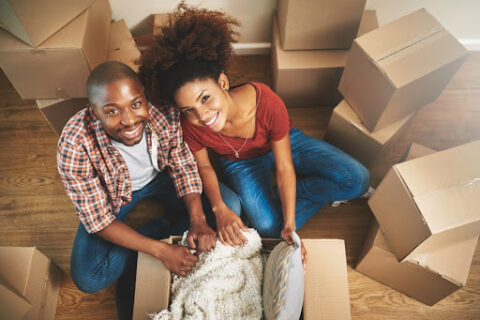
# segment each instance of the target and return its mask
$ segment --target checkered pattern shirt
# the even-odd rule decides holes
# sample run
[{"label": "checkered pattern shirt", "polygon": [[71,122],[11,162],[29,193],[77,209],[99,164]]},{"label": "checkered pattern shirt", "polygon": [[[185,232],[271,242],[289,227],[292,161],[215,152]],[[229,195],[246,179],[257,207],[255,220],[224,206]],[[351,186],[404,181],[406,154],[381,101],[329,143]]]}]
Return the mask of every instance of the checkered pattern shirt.
[{"label": "checkered pattern shirt", "polygon": [[[57,156],[57,167],[67,194],[71,199],[78,215],[86,230],[90,233],[98,232],[113,222],[121,207],[131,202],[132,196],[132,190],[127,166],[120,153],[112,144],[100,122],[93,117],[89,108],[85,108],[70,119],[64,128],[58,143]],[[202,185],[194,157],[184,141],[178,111],[171,107],[165,107],[161,111],[149,104],[149,111],[150,119],[146,127],[148,150],[152,153],[152,139],[157,139],[157,146],[158,169],[162,170],[167,167],[179,197],[189,193],[202,193]]]}]

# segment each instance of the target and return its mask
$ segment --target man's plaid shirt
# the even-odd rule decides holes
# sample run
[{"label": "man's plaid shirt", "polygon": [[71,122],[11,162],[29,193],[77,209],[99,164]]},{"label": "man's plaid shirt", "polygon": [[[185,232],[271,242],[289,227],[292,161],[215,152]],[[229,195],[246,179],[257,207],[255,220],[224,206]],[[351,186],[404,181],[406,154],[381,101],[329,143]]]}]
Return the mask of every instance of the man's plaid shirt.
[{"label": "man's plaid shirt", "polygon": [[[132,198],[131,184],[127,167],[125,162],[117,149],[113,147],[100,122],[93,117],[88,107],[78,113],[68,121],[58,142],[57,157],[57,167],[67,194],[72,200],[81,221],[89,233],[98,232],[113,222],[121,207],[129,203]],[[202,193],[202,185],[194,157],[184,141],[178,113],[173,107],[165,107],[161,111],[149,104],[150,120],[146,127],[148,151],[152,154],[152,139],[157,139],[158,170],[162,170],[167,167],[179,197],[189,193]]]}]

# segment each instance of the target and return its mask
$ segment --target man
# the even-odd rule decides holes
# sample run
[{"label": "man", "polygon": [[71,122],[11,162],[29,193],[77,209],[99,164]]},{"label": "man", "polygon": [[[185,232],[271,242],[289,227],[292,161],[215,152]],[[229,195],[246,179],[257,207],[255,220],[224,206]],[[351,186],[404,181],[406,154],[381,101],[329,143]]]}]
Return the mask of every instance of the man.
[{"label": "man", "polygon": [[[87,80],[87,92],[90,105],[70,119],[63,131],[58,144],[57,165],[63,183],[81,221],[72,250],[71,267],[72,278],[81,291],[96,292],[107,287],[117,279],[117,307],[120,318],[131,318],[136,260],[136,252],[141,251],[160,259],[171,272],[183,276],[193,268],[199,258],[184,247],[165,243],[158,240],[173,233],[178,234],[190,227],[187,240],[190,247],[199,251],[210,250],[216,243],[215,233],[207,224],[207,220],[203,211],[201,197],[202,185],[193,156],[184,142],[177,112],[173,108],[165,107],[161,111],[148,103],[145,98],[142,86],[133,70],[121,62],[105,62],[94,69]],[[152,197],[162,200],[166,207],[166,217],[154,219],[147,225],[136,231],[124,223],[130,210],[139,200]],[[239,200],[233,192],[222,187],[231,207],[240,210]]]}]

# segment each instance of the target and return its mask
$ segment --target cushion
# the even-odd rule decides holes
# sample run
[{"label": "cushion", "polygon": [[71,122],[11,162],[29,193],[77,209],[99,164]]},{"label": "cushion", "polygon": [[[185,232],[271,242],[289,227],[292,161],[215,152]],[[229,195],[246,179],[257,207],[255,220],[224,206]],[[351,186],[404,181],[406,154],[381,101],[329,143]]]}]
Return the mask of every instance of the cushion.
[{"label": "cushion", "polygon": [[299,319],[301,314],[303,304],[304,292],[304,282],[305,276],[301,258],[301,241],[297,234],[293,231],[292,236],[294,242],[293,246],[288,245],[285,240],[276,245],[270,254],[265,265],[263,285],[263,303],[265,320],[288,320]]}]

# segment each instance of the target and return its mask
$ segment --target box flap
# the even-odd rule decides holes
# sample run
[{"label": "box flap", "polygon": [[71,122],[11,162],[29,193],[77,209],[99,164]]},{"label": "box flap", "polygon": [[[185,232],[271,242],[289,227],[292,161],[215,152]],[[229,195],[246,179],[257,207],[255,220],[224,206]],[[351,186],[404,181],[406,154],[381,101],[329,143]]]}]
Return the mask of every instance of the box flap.
[{"label": "box flap", "polygon": [[19,293],[24,296],[25,296],[29,274],[33,255],[35,248],[33,247],[0,247],[0,275]]},{"label": "box flap", "polygon": [[272,45],[274,48],[278,63],[277,64],[279,69],[301,69],[324,68],[343,68],[347,62],[348,50],[315,50],[293,51],[286,51],[281,48],[279,31],[278,28],[278,22],[276,17],[274,17],[274,21],[272,35]]},{"label": "box flap", "polygon": [[480,165],[480,140],[432,154],[427,157],[423,157],[395,165],[394,167],[410,191],[416,204],[433,233],[438,232],[467,223],[480,220],[480,214],[478,210],[480,206]]},{"label": "box flap", "polygon": [[91,6],[90,8],[84,11],[77,17],[69,23],[55,33],[55,35],[51,37],[41,44],[37,49],[67,48],[80,48],[82,45],[85,31],[85,27],[87,22],[88,11],[91,10]]},{"label": "box flap", "polygon": [[422,215],[419,211],[407,187],[406,187],[394,166],[387,173],[368,202],[368,204],[375,216],[385,234],[389,245],[399,260],[403,259],[416,247],[432,234],[429,228],[429,225],[425,223]]},{"label": "box flap", "polygon": [[24,317],[27,313],[32,307],[30,303],[22,297],[16,293],[14,289],[8,285],[6,281],[0,277],[0,319],[9,320],[24,319]]},{"label": "box flap", "polygon": [[[139,251],[138,256],[135,294],[133,316],[132,320],[145,320],[150,319],[148,314],[158,312],[169,307],[169,299],[171,280],[171,275],[169,271],[160,260]],[[172,236],[168,239],[162,240],[173,244]]]},{"label": "box flap", "polygon": [[108,53],[108,46],[111,22],[110,24],[112,14],[109,2],[108,0],[98,0],[88,9],[88,20],[85,29],[85,33],[83,39],[83,50],[89,66],[91,70],[101,63],[106,61]]},{"label": "box flap", "polygon": [[355,40],[372,59],[377,62],[383,59],[423,40],[443,30],[444,29],[433,16],[432,16],[424,9],[420,9],[412,13],[385,25],[360,37]]},{"label": "box flap", "polygon": [[112,61],[119,61],[124,63],[131,67],[133,70],[138,71],[138,67],[135,63],[140,57],[140,53],[132,36],[124,20],[122,19],[111,24],[110,31],[110,35],[107,60]]},{"label": "box flap", "polygon": [[400,120],[396,121],[390,125],[380,129],[374,132],[370,132],[363,124],[358,116],[353,110],[346,100],[343,100],[334,110],[333,112],[336,113],[353,125],[364,134],[369,137],[370,137],[382,145],[385,145],[406,122],[413,116],[413,113],[404,118]]},{"label": "box flap", "polygon": [[91,70],[97,65],[105,61],[107,56],[108,42],[111,14],[110,6],[108,0],[96,0],[95,3],[74,20],[65,26],[54,35],[42,44],[38,49],[82,48],[89,66]]},{"label": "box flap", "polygon": [[444,246],[439,246],[418,254],[414,251],[407,257],[406,261],[410,261],[418,264],[423,267],[433,271],[439,274],[446,279],[451,281],[461,286],[466,284],[469,271],[475,252],[478,240],[478,236],[475,236],[466,240],[448,243]]},{"label": "box flap", "polygon": [[49,275],[48,271],[49,271],[51,262],[45,255],[36,249],[34,249],[32,255],[31,264],[29,270],[25,293],[25,298],[32,304],[33,308],[28,312],[32,319],[36,317],[42,318],[45,306],[45,299],[47,292],[47,282]]},{"label": "box flap", "polygon": [[305,293],[303,314],[305,320],[309,320],[320,319],[324,320],[333,319],[337,320],[344,319],[351,319],[349,290],[348,286],[347,269],[344,241],[335,239],[303,239],[304,244],[308,252],[308,260],[305,278]]},{"label": "box flap", "polygon": [[3,0],[0,3],[0,26],[14,34],[20,39],[32,46],[37,46],[56,32],[62,27],[77,16],[91,4],[94,0],[78,0],[74,1],[54,0],[38,0],[34,1],[22,0],[9,1]]}]

